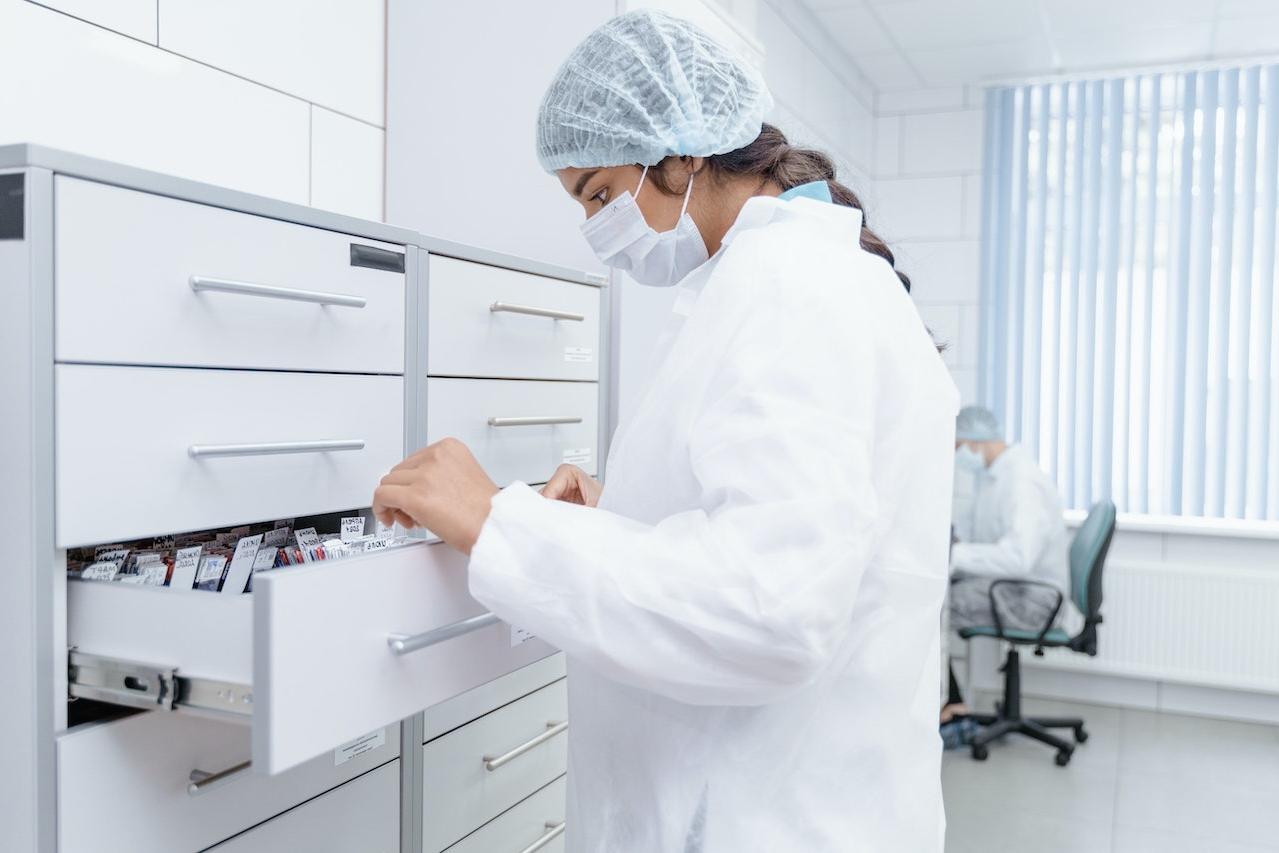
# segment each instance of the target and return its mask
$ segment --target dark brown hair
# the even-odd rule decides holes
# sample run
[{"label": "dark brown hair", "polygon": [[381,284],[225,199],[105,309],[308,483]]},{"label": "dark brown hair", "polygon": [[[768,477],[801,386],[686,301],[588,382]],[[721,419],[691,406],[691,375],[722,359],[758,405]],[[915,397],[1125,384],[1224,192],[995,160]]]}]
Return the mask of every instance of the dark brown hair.
[{"label": "dark brown hair", "polygon": [[[826,181],[834,203],[862,210],[860,241],[862,249],[886,259],[909,293],[911,286],[910,278],[904,273],[895,269],[895,256],[885,242],[868,227],[865,210],[859,198],[851,189],[837,181],[834,163],[827,155],[817,150],[793,146],[779,129],[765,122],[758,137],[748,145],[730,152],[705,158],[711,176],[753,176],[758,178],[761,187],[770,181],[779,184],[783,191],[813,181]],[[662,191],[671,195],[683,194],[684,187],[670,187],[664,168],[650,169],[650,179]]]}]

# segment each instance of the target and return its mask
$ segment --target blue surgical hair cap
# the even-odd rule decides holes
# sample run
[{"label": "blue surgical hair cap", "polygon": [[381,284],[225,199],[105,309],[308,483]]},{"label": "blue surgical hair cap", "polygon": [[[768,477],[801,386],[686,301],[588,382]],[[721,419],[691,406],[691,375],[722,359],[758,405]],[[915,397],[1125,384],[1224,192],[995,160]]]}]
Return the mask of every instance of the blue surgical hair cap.
[{"label": "blue surgical hair cap", "polygon": [[998,441],[1003,439],[1002,431],[998,420],[990,410],[980,406],[968,406],[961,409],[957,416],[956,429],[956,441]]},{"label": "blue surgical hair cap", "polygon": [[542,167],[550,173],[566,167],[600,168],[628,164],[654,165],[669,155],[704,157],[729,152],[748,145],[759,135],[765,114],[774,102],[757,69],[689,22],[656,10],[637,10],[615,17],[587,36],[565,60],[544,96],[537,119],[537,152]]}]

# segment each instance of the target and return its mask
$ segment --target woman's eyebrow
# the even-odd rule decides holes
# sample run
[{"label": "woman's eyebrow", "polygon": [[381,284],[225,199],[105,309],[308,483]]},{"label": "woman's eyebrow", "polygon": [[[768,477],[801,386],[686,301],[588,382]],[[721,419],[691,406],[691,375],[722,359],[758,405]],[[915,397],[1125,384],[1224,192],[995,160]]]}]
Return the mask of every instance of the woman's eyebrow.
[{"label": "woman's eyebrow", "polygon": [[578,179],[574,191],[574,197],[580,197],[588,181],[596,175],[600,170],[596,169],[585,173]]}]

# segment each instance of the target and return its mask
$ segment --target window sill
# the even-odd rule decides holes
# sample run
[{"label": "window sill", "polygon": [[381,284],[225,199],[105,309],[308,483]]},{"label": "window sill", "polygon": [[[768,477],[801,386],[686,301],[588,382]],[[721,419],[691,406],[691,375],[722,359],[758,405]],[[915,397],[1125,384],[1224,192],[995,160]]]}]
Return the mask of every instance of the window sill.
[{"label": "window sill", "polygon": [[[1116,527],[1118,531],[1166,534],[1208,536],[1279,541],[1279,522],[1269,521],[1204,518],[1121,513],[1117,515]],[[1086,512],[1079,510],[1066,510],[1065,517],[1067,527],[1077,528],[1086,516]]]}]

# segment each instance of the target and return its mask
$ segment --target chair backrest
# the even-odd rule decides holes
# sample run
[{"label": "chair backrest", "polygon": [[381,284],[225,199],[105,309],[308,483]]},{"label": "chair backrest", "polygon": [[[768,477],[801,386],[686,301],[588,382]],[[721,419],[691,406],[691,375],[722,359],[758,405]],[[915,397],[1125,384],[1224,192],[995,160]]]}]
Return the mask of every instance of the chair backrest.
[{"label": "chair backrest", "polygon": [[1106,500],[1095,504],[1077,531],[1070,547],[1069,556],[1072,600],[1084,615],[1087,625],[1091,627],[1100,621],[1100,610],[1102,602],[1102,572],[1115,527],[1116,511],[1113,502]]}]

